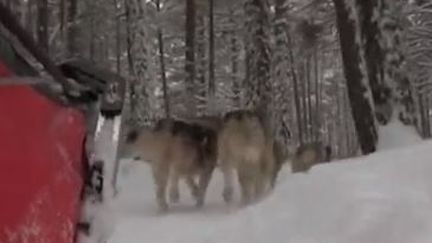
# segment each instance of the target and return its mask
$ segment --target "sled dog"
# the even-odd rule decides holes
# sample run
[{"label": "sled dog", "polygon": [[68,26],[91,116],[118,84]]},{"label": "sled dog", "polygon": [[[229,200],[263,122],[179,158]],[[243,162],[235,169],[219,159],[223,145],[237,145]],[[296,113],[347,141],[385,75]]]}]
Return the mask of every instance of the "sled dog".
[{"label": "sled dog", "polygon": [[260,198],[269,189],[274,185],[275,175],[275,161],[273,143],[273,139],[266,130],[262,119],[255,112],[247,110],[237,110],[226,113],[222,120],[222,123],[219,130],[217,144],[218,165],[223,174],[224,180],[224,187],[222,195],[226,203],[232,202],[233,193],[234,173],[237,172],[241,193],[242,203],[247,204]]},{"label": "sled dog", "polygon": [[[171,202],[175,203],[179,201],[179,180],[183,178],[190,189],[198,207],[203,206],[205,194],[214,169],[216,165],[216,131],[196,124],[190,124],[183,121],[172,119],[163,119],[158,121],[154,127],[150,128],[132,129],[128,134],[126,140],[126,149],[129,155],[150,163],[155,184],[156,198],[159,208],[163,211],[168,210],[168,204],[166,198],[167,187],[169,187],[169,197]],[[198,183],[194,180],[198,177]]]}]

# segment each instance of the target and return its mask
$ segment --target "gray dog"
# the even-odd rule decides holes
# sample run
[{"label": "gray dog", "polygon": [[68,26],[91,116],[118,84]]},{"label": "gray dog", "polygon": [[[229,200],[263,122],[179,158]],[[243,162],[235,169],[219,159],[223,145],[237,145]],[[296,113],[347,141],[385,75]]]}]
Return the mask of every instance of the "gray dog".
[{"label": "gray dog", "polygon": [[[206,191],[214,169],[216,165],[216,131],[206,127],[195,124],[190,124],[182,121],[171,119],[165,119],[158,121],[154,128],[143,128],[130,131],[127,136],[125,150],[128,155],[150,163],[156,188],[156,197],[159,208],[165,212],[168,208],[166,197],[167,186],[169,185],[169,193],[170,201],[174,203],[178,202],[179,198],[179,190],[178,185],[180,179],[184,179],[196,201],[196,205],[200,208],[203,204]],[[198,183],[195,182],[195,176],[198,176]]]}]

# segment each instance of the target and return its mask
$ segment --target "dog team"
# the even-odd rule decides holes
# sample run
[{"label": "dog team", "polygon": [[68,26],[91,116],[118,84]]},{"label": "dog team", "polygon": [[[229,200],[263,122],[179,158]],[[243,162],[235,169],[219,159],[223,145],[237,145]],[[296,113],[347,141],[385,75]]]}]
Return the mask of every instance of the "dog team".
[{"label": "dog team", "polygon": [[286,161],[290,160],[293,172],[307,171],[311,166],[323,160],[329,160],[329,147],[322,151],[322,145],[317,143],[300,146],[291,157],[287,149],[274,139],[263,118],[256,112],[248,110],[235,110],[227,113],[220,117],[201,117],[194,119],[183,120],[177,119],[160,119],[153,127],[143,127],[131,129],[127,132],[124,151],[125,156],[149,163],[154,178],[156,199],[160,210],[165,212],[168,208],[167,193],[171,204],[179,201],[179,180],[184,180],[196,202],[197,207],[203,207],[206,191],[215,168],[219,168],[223,175],[224,182],[222,195],[225,202],[230,204],[233,200],[233,187],[237,176],[240,187],[242,204],[247,205],[260,199],[275,187],[277,176],[283,165]]}]

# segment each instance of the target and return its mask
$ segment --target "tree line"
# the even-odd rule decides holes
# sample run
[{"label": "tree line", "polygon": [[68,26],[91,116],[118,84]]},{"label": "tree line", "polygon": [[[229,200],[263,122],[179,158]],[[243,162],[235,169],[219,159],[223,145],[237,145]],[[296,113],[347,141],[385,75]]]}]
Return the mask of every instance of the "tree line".
[{"label": "tree line", "polygon": [[423,138],[431,137],[430,114],[430,88],[431,44],[432,4],[424,0],[245,0],[239,1],[217,0],[1,0],[10,8],[27,30],[50,55],[55,61],[77,56],[88,58],[97,64],[114,70],[129,80],[130,123],[149,123],[161,117],[211,115],[238,108],[256,108],[267,117],[276,137],[287,145],[299,145],[318,141],[332,146],[334,158],[342,158],[376,151],[381,128],[395,121],[413,129]]}]

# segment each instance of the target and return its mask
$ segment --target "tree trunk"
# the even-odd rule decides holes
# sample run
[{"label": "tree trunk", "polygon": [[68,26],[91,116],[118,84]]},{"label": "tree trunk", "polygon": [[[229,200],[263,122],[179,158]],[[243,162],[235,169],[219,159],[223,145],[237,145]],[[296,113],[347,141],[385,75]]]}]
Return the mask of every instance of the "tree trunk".
[{"label": "tree trunk", "polygon": [[379,12],[381,17],[379,24],[382,40],[380,43],[385,53],[385,59],[384,66],[386,82],[392,87],[393,109],[399,119],[404,125],[415,126],[416,122],[416,108],[414,102],[414,98],[413,94],[414,90],[408,76],[405,64],[406,62],[403,49],[404,47],[402,43],[403,27],[403,11],[404,5],[401,1],[389,0],[380,0],[381,8],[373,13]]},{"label": "tree trunk", "polygon": [[96,53],[96,42],[95,25],[95,21],[93,16],[91,16],[89,21],[90,23],[89,29],[90,33],[89,53],[89,59],[93,61],[95,61]]},{"label": "tree trunk", "polygon": [[314,86],[315,100],[313,118],[314,137],[315,141],[322,141],[321,138],[321,114],[322,112],[320,108],[321,102],[321,97],[320,76],[320,60],[318,51],[318,47],[317,45],[314,49],[313,60],[314,58]]},{"label": "tree trunk", "polygon": [[[163,98],[165,117],[169,118],[171,113],[170,110],[170,102],[168,92],[168,88],[166,74],[165,66],[164,47],[163,32],[161,28],[162,27],[158,27],[158,31],[157,36],[158,34],[159,54],[159,58],[161,73],[162,84],[163,90]],[[162,12],[161,11],[160,0],[156,0],[156,5],[158,13]]]},{"label": "tree trunk", "polygon": [[359,0],[361,1],[356,1],[360,25],[361,34],[364,45],[364,52],[369,81],[372,92],[374,102],[377,121],[383,125],[387,124],[391,118],[391,91],[387,83],[385,83],[384,72],[384,54],[379,42],[381,37],[380,31],[378,25],[379,16],[374,16],[374,12],[377,10],[380,0]]},{"label": "tree trunk", "polygon": [[78,53],[78,27],[76,22],[77,20],[77,14],[78,9],[77,8],[78,0],[68,0],[68,8],[67,21],[68,25],[67,32],[67,49],[68,55],[69,57],[73,57],[77,55]]},{"label": "tree trunk", "polygon": [[240,81],[238,76],[239,74],[238,65],[239,67],[239,59],[238,61],[239,50],[237,40],[235,33],[232,33],[231,42],[231,78],[233,93],[233,99],[234,107],[238,109],[241,108],[242,104],[241,99],[241,86]]},{"label": "tree trunk", "polygon": [[342,102],[340,94],[341,93],[341,89],[339,83],[335,83],[335,91],[334,95],[336,100],[336,112],[335,119],[336,135],[337,150],[335,152],[336,155],[341,158],[343,157],[343,151],[342,153],[343,147],[342,149],[343,144],[342,139],[343,136],[342,121],[343,112],[342,107]]},{"label": "tree trunk", "polygon": [[431,121],[429,111],[430,113],[430,102],[429,95],[425,95],[424,99],[425,109],[426,128],[425,131],[426,132],[425,136],[426,138],[430,138],[431,136]]},{"label": "tree trunk", "polygon": [[420,118],[421,134],[423,138],[429,138],[431,135],[430,127],[429,112],[429,107],[428,102],[429,104],[428,96],[420,92],[419,92],[418,96],[419,102]]},{"label": "tree trunk", "polygon": [[32,37],[34,37],[34,22],[33,7],[34,1],[32,0],[28,0],[27,2],[26,19],[25,25],[27,30]]},{"label": "tree trunk", "polygon": [[307,70],[306,69],[305,58],[304,58],[300,61],[299,68],[299,87],[300,91],[298,92],[302,95],[300,96],[301,102],[301,109],[300,107],[301,113],[301,117],[300,117],[303,130],[301,131],[304,135],[304,140],[305,142],[309,142],[309,135],[307,131],[308,130],[307,117],[307,103],[306,99],[307,94],[306,89],[306,74]]},{"label": "tree trunk", "polygon": [[126,43],[127,47],[126,47],[129,75],[133,76],[135,72],[134,71],[134,64],[132,54],[134,35],[130,27],[134,24],[133,23],[131,16],[131,1],[133,0],[125,0],[124,3],[125,7],[125,11],[126,23],[125,22],[126,28]]},{"label": "tree trunk", "polygon": [[149,25],[146,18],[148,11],[146,2],[139,0],[134,0],[130,6],[132,26],[131,32],[133,34],[131,56],[133,64],[133,88],[135,92],[135,97],[136,113],[135,115],[138,123],[142,125],[151,125],[155,120],[158,110],[154,109],[156,107],[151,103],[156,100],[152,91],[154,87],[151,76],[151,71],[149,67],[150,63],[150,56],[149,52],[150,40],[147,29]]},{"label": "tree trunk", "polygon": [[390,0],[355,0],[358,11],[360,26],[365,45],[365,57],[375,104],[378,120],[381,124],[385,124],[392,118],[394,111],[401,122],[407,125],[415,125],[416,121],[413,89],[404,66],[405,60],[402,49],[402,28],[400,19],[402,7],[398,1]]},{"label": "tree trunk", "polygon": [[425,102],[424,100],[425,105],[425,109],[426,125],[426,135],[425,133],[426,138],[430,138],[431,136],[430,114],[429,115],[430,109],[430,102],[429,95],[425,95]]},{"label": "tree trunk", "polygon": [[[232,100],[234,108],[238,109],[242,107],[241,96],[241,83],[239,77],[239,56],[240,48],[237,32],[233,29],[230,36],[230,50],[231,72],[231,82],[233,94]],[[230,12],[230,19],[229,19],[231,26],[236,27],[235,14],[235,10],[231,9]],[[211,28],[211,26],[208,27]],[[210,78],[209,81],[210,83]]]},{"label": "tree trunk", "polygon": [[354,20],[349,16],[353,16],[354,12],[344,0],[333,0],[335,6],[337,22],[337,26],[339,34],[339,39],[341,46],[342,55],[345,77],[347,81],[348,93],[352,109],[352,112],[358,136],[360,147],[363,154],[368,154],[375,151],[378,138],[377,129],[374,117],[374,110],[367,74],[362,74],[361,65],[364,65],[361,54],[361,50],[356,41],[358,32]]},{"label": "tree trunk", "polygon": [[[294,54],[293,49],[289,48],[288,54],[289,52],[290,67],[290,71],[293,82],[294,98],[294,102],[296,113],[296,120],[298,132],[298,136],[300,145],[303,145],[305,141],[303,131],[302,117],[301,112],[300,103],[298,77],[297,73],[295,69],[296,64],[294,58]],[[288,32],[287,35],[287,39],[289,47],[292,47],[293,47],[292,39]]]},{"label": "tree trunk", "polygon": [[269,15],[269,8],[267,0],[247,0],[245,3],[246,25],[246,51],[249,57],[248,64],[247,64],[250,71],[250,76],[247,83],[246,95],[246,106],[249,108],[255,109],[264,117],[268,117],[266,126],[271,131],[273,130],[272,125],[274,124],[272,120],[273,116],[272,97],[271,68],[271,59],[269,43],[270,41],[268,30],[270,30]]},{"label": "tree trunk", "polygon": [[288,10],[288,5],[286,0],[275,0],[275,7],[274,31],[275,41],[275,48],[273,58],[273,75],[274,79],[273,81],[275,114],[274,115],[274,126],[276,133],[277,139],[287,145],[290,135],[287,123],[285,118],[291,114],[289,114],[291,103],[291,98],[289,90],[289,86],[291,85],[289,78],[289,58],[288,49],[289,48],[287,37],[287,32],[289,28],[287,20]]},{"label": "tree trunk", "polygon": [[186,11],[185,34],[185,73],[186,77],[185,82],[187,91],[186,92],[187,102],[188,106],[188,110],[193,114],[195,113],[195,98],[194,100],[195,91],[194,87],[196,74],[195,65],[195,40],[196,18],[196,7],[195,0],[186,0]]},{"label": "tree trunk", "polygon": [[346,156],[348,157],[353,155],[350,154],[351,148],[351,134],[352,134],[350,130],[351,130],[350,123],[350,114],[349,99],[346,91],[345,88],[343,94],[344,104],[344,121],[345,137],[345,141],[344,143],[346,147]]},{"label": "tree trunk", "polygon": [[37,37],[39,45],[46,51],[50,50],[49,49],[49,45],[48,38],[49,40],[48,33],[48,20],[49,22],[48,0],[38,0],[37,3],[38,22],[37,27],[38,25],[37,33]]},{"label": "tree trunk", "polygon": [[305,109],[305,113],[307,128],[307,133],[310,141],[312,142],[314,138],[312,130],[313,129],[312,120],[312,101],[311,103],[312,90],[311,85],[312,87],[312,77],[311,79],[312,73],[312,58],[310,54],[309,54],[306,59],[306,84],[305,82],[306,90],[306,99],[307,109]]},{"label": "tree trunk", "polygon": [[422,137],[425,137],[426,131],[426,114],[424,104],[424,99],[423,94],[419,92],[418,97],[418,103],[420,112],[419,117],[420,115],[420,127],[419,129]]},{"label": "tree trunk", "polygon": [[121,10],[118,5],[118,0],[113,0],[113,2],[115,10],[115,26],[116,30],[115,37],[115,41],[116,65],[116,70],[118,74],[121,74],[121,54],[122,50],[121,39],[121,29],[120,31],[121,25],[121,21],[119,15],[121,11]]},{"label": "tree trunk", "polygon": [[[215,47],[214,26],[214,0],[208,0],[208,6],[209,4],[208,10],[209,28],[208,26],[209,44],[209,52],[208,61],[209,59],[208,68],[209,73],[208,84],[208,95],[209,103],[212,107],[213,106],[215,99],[215,89],[216,91],[215,82]],[[236,43],[231,44],[234,46],[235,44]],[[235,39],[231,39],[234,40],[235,42]],[[234,66],[234,61],[233,64]]]},{"label": "tree trunk", "polygon": [[63,38],[64,37],[65,23],[66,22],[65,19],[66,14],[65,13],[66,3],[65,5],[66,0],[60,0],[59,5],[59,17],[61,37]]},{"label": "tree trunk", "polygon": [[195,89],[194,89],[197,94],[196,105],[197,103],[197,116],[204,115],[207,110],[213,109],[213,106],[211,106],[208,99],[207,92],[209,91],[208,86],[206,83],[206,72],[208,65],[206,65],[206,40],[205,35],[206,31],[205,26],[205,15],[201,14],[197,18],[197,25],[196,48],[196,59],[197,57],[196,66],[196,80]]}]

